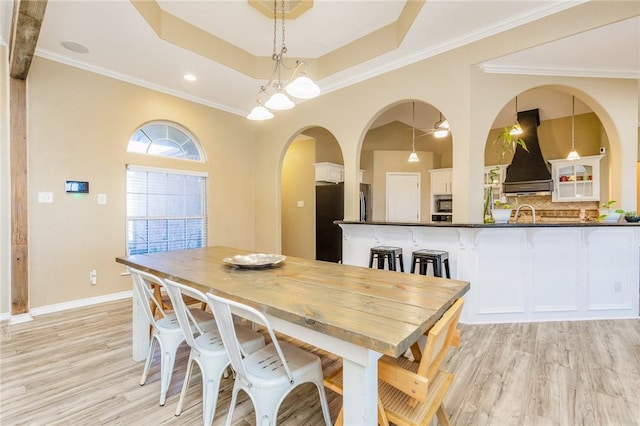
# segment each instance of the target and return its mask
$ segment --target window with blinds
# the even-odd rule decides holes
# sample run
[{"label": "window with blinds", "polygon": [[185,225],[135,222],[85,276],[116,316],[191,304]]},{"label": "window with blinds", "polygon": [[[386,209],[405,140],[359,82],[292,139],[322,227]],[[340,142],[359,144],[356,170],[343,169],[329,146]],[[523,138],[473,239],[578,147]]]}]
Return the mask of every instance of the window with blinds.
[{"label": "window with blinds", "polygon": [[126,170],[127,192],[127,255],[168,251],[182,249],[205,247],[207,243],[207,174],[171,170],[147,168],[129,165]]}]

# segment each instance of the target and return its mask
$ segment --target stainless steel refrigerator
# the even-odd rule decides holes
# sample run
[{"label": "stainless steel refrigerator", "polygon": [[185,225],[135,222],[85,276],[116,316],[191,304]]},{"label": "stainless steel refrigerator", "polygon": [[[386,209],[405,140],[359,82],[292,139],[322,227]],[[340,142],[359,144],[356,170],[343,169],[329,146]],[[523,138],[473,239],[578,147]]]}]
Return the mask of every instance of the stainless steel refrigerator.
[{"label": "stainless steel refrigerator", "polygon": [[[319,260],[341,263],[342,259],[342,230],[334,221],[344,219],[344,187],[343,183],[331,184],[333,183],[316,183],[316,259]],[[366,184],[360,184],[360,221],[367,221],[371,217],[370,210],[370,185]]]}]

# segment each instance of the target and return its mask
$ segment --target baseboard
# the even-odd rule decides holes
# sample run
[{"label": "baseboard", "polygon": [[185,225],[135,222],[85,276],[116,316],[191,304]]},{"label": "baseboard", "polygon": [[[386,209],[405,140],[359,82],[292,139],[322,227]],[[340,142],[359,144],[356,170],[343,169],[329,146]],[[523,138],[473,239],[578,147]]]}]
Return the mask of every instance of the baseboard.
[{"label": "baseboard", "polygon": [[34,317],[40,315],[52,313],[82,307],[129,298],[132,298],[132,290],[100,296],[67,302],[43,306],[30,309],[29,314]]},{"label": "baseboard", "polygon": [[26,314],[10,315],[9,316],[9,324],[14,325],[12,324],[17,324],[32,321],[33,319],[32,315],[29,313],[24,313]]}]

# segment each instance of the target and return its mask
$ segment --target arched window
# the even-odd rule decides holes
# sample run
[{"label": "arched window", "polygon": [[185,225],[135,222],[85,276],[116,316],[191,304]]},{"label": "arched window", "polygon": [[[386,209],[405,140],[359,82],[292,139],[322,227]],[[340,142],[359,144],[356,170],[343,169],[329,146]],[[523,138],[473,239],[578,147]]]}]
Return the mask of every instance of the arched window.
[{"label": "arched window", "polygon": [[154,121],[145,124],[135,131],[129,141],[127,148],[127,152],[132,152],[165,157],[185,159],[203,162],[205,159],[203,151],[196,139],[185,129],[174,123],[166,121]]},{"label": "arched window", "polygon": [[[190,170],[176,170],[126,165],[127,196],[127,251],[128,255],[202,247],[207,245],[208,231],[207,173]],[[205,157],[204,152],[195,138],[183,128],[173,122],[155,121],[144,125],[137,129],[129,141],[127,151],[145,154],[204,162]]]}]

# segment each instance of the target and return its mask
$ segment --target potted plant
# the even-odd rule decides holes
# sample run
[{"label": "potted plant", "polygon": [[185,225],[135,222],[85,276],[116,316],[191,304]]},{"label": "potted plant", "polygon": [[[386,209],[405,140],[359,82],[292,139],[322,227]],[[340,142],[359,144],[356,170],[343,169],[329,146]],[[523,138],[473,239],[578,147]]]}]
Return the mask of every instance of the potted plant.
[{"label": "potted plant", "polygon": [[624,214],[625,219],[627,222],[634,223],[640,222],[640,216],[635,212],[637,211],[625,211]]},{"label": "potted plant", "polygon": [[494,206],[491,210],[491,215],[495,223],[508,223],[511,217],[512,211],[512,207],[510,204],[497,200],[494,202]]},{"label": "potted plant", "polygon": [[618,221],[622,213],[624,213],[624,210],[620,209],[613,210],[613,205],[617,202],[614,200],[610,200],[604,203],[603,203],[599,211],[600,214],[599,219],[600,222],[614,223]]},{"label": "potted plant", "polygon": [[[509,128],[505,126],[497,136],[493,143],[500,155],[500,162],[501,164],[507,152],[515,152],[518,145],[528,152],[528,149],[524,140],[511,134]],[[500,169],[498,165],[490,170],[489,174],[490,184],[487,190],[484,206],[484,223],[495,223],[497,221],[493,213],[496,209],[502,210],[507,209],[508,204],[497,201],[493,202],[493,185]],[[510,218],[511,212],[511,206],[508,207]],[[505,214],[503,211],[497,214]],[[507,220],[500,223],[505,223],[509,220]]]}]

